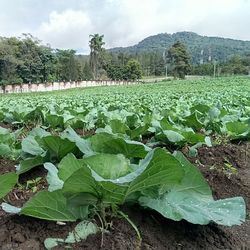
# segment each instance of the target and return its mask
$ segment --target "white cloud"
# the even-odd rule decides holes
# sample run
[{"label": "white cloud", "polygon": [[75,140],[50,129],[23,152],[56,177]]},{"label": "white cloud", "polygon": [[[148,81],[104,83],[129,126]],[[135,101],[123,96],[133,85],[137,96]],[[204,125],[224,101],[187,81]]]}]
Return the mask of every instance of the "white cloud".
[{"label": "white cloud", "polygon": [[89,36],[89,34],[92,28],[92,24],[90,18],[87,13],[81,11],[67,10],[60,13],[56,11],[52,11],[49,16],[49,20],[47,22],[43,22],[35,33],[38,37],[47,42],[52,44],[54,47],[61,48],[78,48],[83,47],[85,43]]}]

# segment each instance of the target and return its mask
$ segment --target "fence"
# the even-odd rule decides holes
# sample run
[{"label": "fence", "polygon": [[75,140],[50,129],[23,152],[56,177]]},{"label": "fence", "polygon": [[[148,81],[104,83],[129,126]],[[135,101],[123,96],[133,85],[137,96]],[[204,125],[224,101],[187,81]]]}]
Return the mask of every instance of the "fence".
[{"label": "fence", "polygon": [[44,92],[49,91],[62,90],[76,88],[92,87],[97,86],[105,86],[126,85],[133,85],[138,83],[138,80],[137,82],[133,81],[120,81],[100,80],[95,80],[95,81],[65,82],[42,83],[33,84],[11,84],[0,86],[0,93],[18,93],[39,92]]}]

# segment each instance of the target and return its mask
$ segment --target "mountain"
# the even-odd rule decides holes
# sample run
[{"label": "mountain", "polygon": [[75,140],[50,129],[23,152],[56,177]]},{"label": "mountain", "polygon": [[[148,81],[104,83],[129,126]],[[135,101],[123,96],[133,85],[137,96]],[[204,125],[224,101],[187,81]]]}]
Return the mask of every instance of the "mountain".
[{"label": "mountain", "polygon": [[187,47],[192,57],[193,63],[199,63],[202,59],[204,63],[215,60],[221,62],[226,60],[234,55],[242,55],[250,53],[250,41],[244,41],[218,37],[214,37],[202,36],[192,32],[178,32],[173,34],[163,33],[145,38],[144,40],[133,46],[125,47],[119,47],[108,50],[113,53],[122,53],[135,55],[136,54],[149,53],[154,52],[163,54],[164,50],[170,48],[176,41],[180,41],[184,43]]}]

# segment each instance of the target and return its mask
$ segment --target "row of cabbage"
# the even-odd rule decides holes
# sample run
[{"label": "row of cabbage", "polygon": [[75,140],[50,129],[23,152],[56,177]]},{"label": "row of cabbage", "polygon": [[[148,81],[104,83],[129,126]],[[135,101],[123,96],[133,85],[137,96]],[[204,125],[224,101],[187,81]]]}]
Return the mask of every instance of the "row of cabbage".
[{"label": "row of cabbage", "polygon": [[0,198],[4,197],[13,187],[17,182],[19,176],[35,167],[42,165],[48,170],[47,180],[49,184],[48,191],[39,192],[21,208],[15,208],[5,203],[1,204],[4,210],[43,219],[58,221],[74,221],[78,219],[85,219],[90,214],[107,209],[118,209],[121,204],[136,204],[156,210],[164,216],[177,221],[183,219],[196,224],[207,224],[212,221],[219,224],[231,226],[241,224],[245,218],[245,207],[244,200],[240,197],[231,198],[215,201],[212,196],[211,190],[202,175],[191,163],[187,161],[181,152],[177,151],[173,154],[161,148],[153,149],[139,142],[125,139],[116,135],[102,132],[85,139],[76,134],[72,128],[66,129],[60,136],[51,134],[40,128],[32,129],[28,137],[22,141],[21,155],[23,159],[16,169],[16,173],[8,173],[0,176],[1,192]]},{"label": "row of cabbage", "polygon": [[[250,89],[249,79],[235,79],[239,83],[232,85],[219,79],[209,86],[207,82],[189,83],[178,85],[178,83],[167,86],[166,84],[108,88],[90,89],[39,95],[15,95],[4,97],[0,100],[0,122],[11,125],[17,129],[9,138],[0,140],[0,156],[13,153],[15,157],[20,144],[16,138],[32,127],[42,127],[48,130],[61,131],[70,127],[83,133],[88,131],[103,132],[115,134],[130,140],[145,141],[151,145],[161,143],[180,147],[186,144],[192,146],[191,152],[195,152],[196,148],[203,144],[211,145],[210,139],[219,136],[231,140],[248,140],[250,136]],[[0,136],[7,132],[0,128]]]},{"label": "row of cabbage", "polygon": [[196,224],[207,224],[211,222],[229,226],[241,224],[245,219],[246,213],[244,199],[238,197],[215,201],[208,185],[198,170],[178,151],[172,153],[162,147],[180,149],[184,146],[189,146],[191,156],[195,154],[200,145],[212,146],[216,137],[222,137],[228,140],[250,140],[250,116],[249,79],[242,78],[238,79],[222,79],[214,81],[176,82],[152,85],[87,89],[53,93],[3,96],[0,102],[0,123],[5,126],[11,125],[9,129],[0,127],[0,156],[16,159],[19,163],[15,172],[0,175],[0,200],[18,183],[19,176],[42,164],[47,171],[48,191],[40,191],[21,208],[13,207],[6,203],[2,203],[2,208],[6,211],[31,216],[42,219],[58,221],[69,221],[82,220],[96,215],[102,215],[104,211],[112,211],[112,214],[121,213],[120,206],[126,204],[135,204],[158,211],[165,217],[178,221],[183,219]]}]

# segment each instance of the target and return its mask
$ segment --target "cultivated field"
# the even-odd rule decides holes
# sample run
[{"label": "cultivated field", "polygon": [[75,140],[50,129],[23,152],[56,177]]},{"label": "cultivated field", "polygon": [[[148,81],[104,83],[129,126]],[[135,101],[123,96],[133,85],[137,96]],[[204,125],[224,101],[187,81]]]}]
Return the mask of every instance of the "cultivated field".
[{"label": "cultivated field", "polygon": [[160,83],[131,86],[101,87],[69,90],[47,93],[0,95],[0,197],[2,205],[0,209],[0,245],[2,249],[63,249],[67,246],[73,249],[150,249],[247,249],[250,245],[250,77],[196,80],[168,81]]}]

